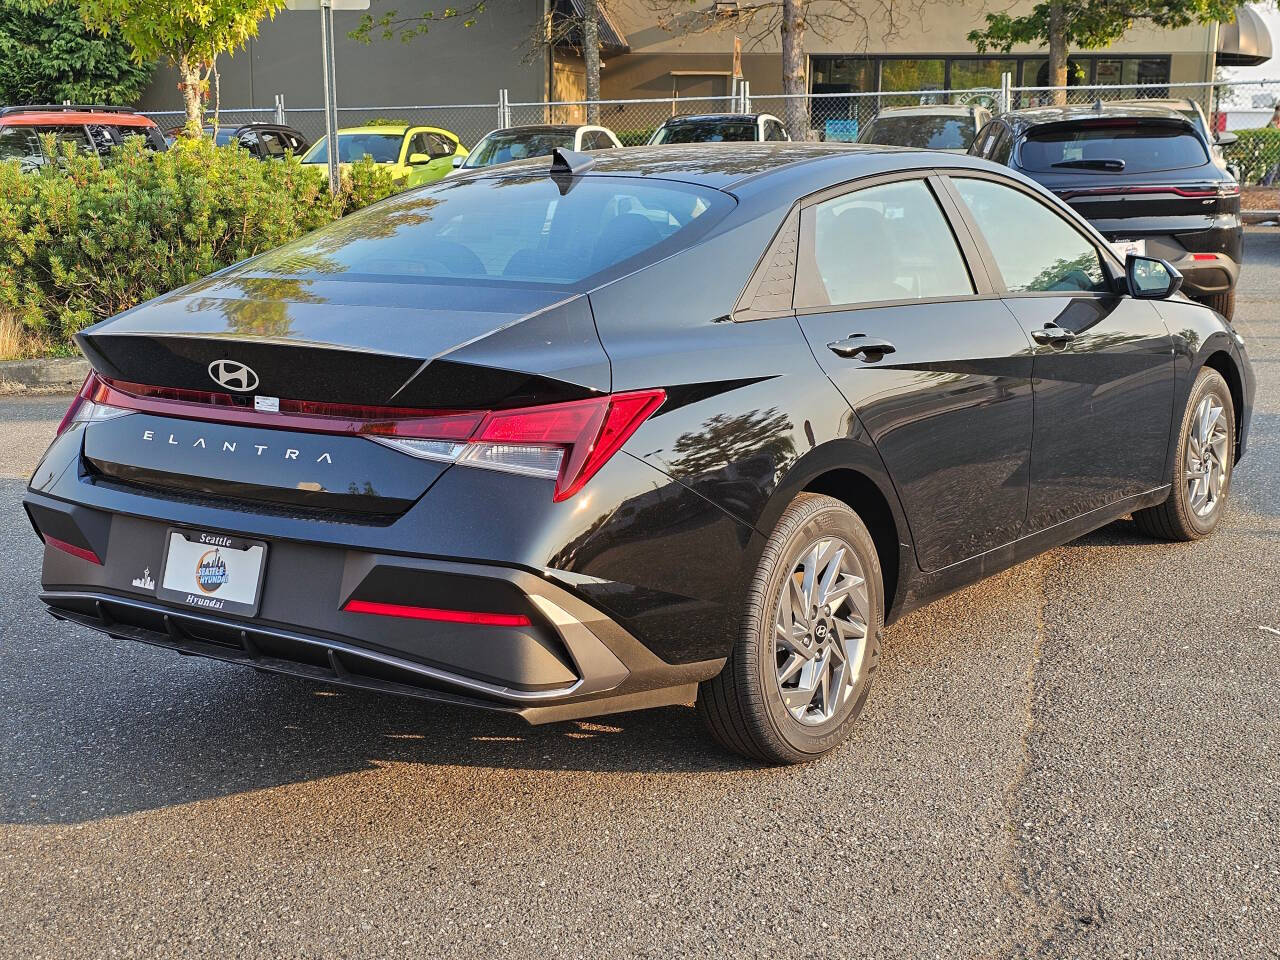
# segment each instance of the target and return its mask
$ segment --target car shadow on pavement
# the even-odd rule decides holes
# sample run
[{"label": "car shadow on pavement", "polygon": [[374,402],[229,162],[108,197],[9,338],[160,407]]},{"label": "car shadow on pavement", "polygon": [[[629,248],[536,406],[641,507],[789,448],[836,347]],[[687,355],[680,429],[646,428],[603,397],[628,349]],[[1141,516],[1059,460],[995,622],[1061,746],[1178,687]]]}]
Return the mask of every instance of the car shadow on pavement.
[{"label": "car shadow on pavement", "polygon": [[[691,772],[716,773],[749,769],[755,765],[718,748],[704,732],[692,706],[677,706],[533,727],[516,717],[336,687],[214,663],[180,659],[170,670],[150,657],[174,655],[134,645],[118,652],[135,661],[120,682],[87,702],[68,699],[58,705],[56,725],[43,716],[10,716],[23,736],[8,738],[10,755],[0,765],[0,822],[11,824],[75,823],[352,773],[392,764],[633,773]],[[84,634],[84,645],[108,643]]]}]

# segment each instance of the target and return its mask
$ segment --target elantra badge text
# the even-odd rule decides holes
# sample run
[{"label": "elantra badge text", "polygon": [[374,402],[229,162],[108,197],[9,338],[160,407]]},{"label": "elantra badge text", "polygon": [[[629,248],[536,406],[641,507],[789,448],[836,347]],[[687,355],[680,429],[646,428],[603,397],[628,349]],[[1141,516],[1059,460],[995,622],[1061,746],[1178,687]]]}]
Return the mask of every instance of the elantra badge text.
[{"label": "elantra badge text", "polygon": [[225,388],[239,392],[249,392],[255,390],[259,384],[259,377],[253,369],[240,362],[221,358],[210,363],[208,369],[210,377],[217,383]]},{"label": "elantra badge text", "polygon": [[[270,445],[264,444],[245,444],[246,455],[249,449],[255,450],[255,456],[262,457],[265,452],[274,448]],[[239,441],[222,441],[220,452],[224,454],[236,454],[239,445]],[[299,460],[300,450],[293,448],[285,448],[282,455],[284,460]],[[193,449],[210,449],[205,437],[197,436],[189,446]],[[169,433],[167,439],[159,441],[171,446],[184,446],[186,441],[179,441],[173,433]],[[148,442],[158,442],[155,430],[143,430],[142,440]],[[332,464],[333,460],[329,452],[322,452],[313,462]],[[277,455],[281,455],[277,446]]]}]

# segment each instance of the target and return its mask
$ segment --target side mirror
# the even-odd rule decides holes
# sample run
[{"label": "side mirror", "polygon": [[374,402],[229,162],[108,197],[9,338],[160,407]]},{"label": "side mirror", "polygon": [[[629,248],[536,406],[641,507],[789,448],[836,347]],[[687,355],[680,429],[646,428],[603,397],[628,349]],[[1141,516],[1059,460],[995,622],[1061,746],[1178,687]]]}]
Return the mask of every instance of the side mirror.
[{"label": "side mirror", "polygon": [[1224,148],[1235,144],[1238,140],[1238,135],[1233,132],[1222,131],[1215,136],[1215,141],[1218,146]]},{"label": "side mirror", "polygon": [[1167,299],[1179,290],[1183,281],[1183,275],[1169,263],[1161,259],[1129,254],[1126,259],[1126,282],[1129,294],[1136,299]]},{"label": "side mirror", "polygon": [[454,155],[452,162],[452,166],[454,169],[458,169],[462,167],[466,159],[466,157],[462,155]]},{"label": "side mirror", "polygon": [[409,156],[407,161],[409,165],[419,165],[429,163],[431,159],[428,154],[420,153],[414,153]]}]

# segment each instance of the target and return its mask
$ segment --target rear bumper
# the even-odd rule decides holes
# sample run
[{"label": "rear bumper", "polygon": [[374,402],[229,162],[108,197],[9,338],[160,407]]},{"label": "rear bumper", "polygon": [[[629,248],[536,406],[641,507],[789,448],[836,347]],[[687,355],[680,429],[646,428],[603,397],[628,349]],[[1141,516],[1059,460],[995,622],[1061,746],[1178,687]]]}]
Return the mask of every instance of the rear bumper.
[{"label": "rear bumper", "polygon": [[[86,547],[102,559],[101,564],[46,546],[41,598],[53,615],[111,636],[310,679],[517,714],[534,724],[692,700],[699,682],[717,674],[724,660],[671,664],[661,659],[606,613],[548,577],[517,568],[386,554],[312,543],[270,541],[259,611],[253,618],[189,607],[157,597],[154,581],[160,581],[157,550],[175,524],[101,511],[28,491],[24,505],[43,536]],[[352,598],[376,602],[514,613],[529,621],[524,626],[439,622],[361,614],[341,609]]]},{"label": "rear bumper", "polygon": [[1108,223],[1104,233],[1108,240],[1144,239],[1147,255],[1164,259],[1181,272],[1184,278],[1183,290],[1190,295],[1199,297],[1228,292],[1234,288],[1239,277],[1242,254],[1241,242],[1242,232],[1238,218],[1233,218],[1230,225],[1202,230],[1176,233],[1150,233],[1130,225],[1120,228],[1117,221]]},{"label": "rear bumper", "polygon": [[1239,276],[1240,264],[1223,254],[1215,254],[1212,259],[1197,259],[1197,256],[1208,256],[1188,253],[1175,260],[1170,260],[1171,264],[1183,274],[1184,280],[1182,290],[1193,296],[1205,296],[1228,292],[1235,288]]}]

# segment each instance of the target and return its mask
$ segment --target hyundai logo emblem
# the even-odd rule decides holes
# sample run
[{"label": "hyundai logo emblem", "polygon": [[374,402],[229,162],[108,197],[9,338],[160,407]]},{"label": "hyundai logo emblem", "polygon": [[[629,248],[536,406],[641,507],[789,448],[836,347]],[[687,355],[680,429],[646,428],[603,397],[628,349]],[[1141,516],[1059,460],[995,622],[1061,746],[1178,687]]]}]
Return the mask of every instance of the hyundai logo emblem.
[{"label": "hyundai logo emblem", "polygon": [[221,359],[210,363],[208,369],[210,377],[221,386],[237,392],[249,392],[255,390],[259,384],[259,377],[253,369],[242,363],[233,360]]}]

